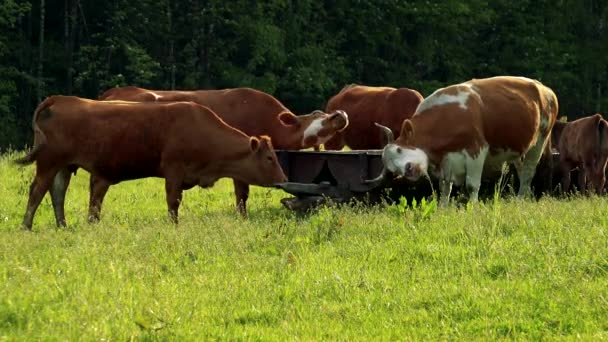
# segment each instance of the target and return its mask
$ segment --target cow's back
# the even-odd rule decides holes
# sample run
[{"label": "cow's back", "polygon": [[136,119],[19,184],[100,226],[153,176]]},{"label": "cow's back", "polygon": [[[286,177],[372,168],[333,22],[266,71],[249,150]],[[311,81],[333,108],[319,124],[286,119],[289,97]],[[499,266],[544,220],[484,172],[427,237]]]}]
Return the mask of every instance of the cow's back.
[{"label": "cow's back", "polygon": [[581,162],[593,159],[597,152],[605,142],[605,136],[603,130],[604,126],[599,124],[602,122],[602,117],[599,113],[594,115],[578,119],[567,123],[563,129],[558,145],[558,149],[563,159],[575,162]]},{"label": "cow's back", "polygon": [[195,102],[208,107],[224,120],[227,124],[237,128],[246,134],[251,135],[267,135],[272,136],[279,133],[274,131],[282,128],[278,119],[278,115],[282,112],[289,112],[289,110],[271,95],[251,88],[230,88],[232,89],[214,90],[204,90],[196,91],[194,96]]},{"label": "cow's back", "polygon": [[124,91],[110,97],[134,101],[152,101],[161,102],[184,101],[192,101],[209,108],[228,124],[242,131],[248,135],[268,135],[272,138],[277,134],[276,130],[281,128],[280,123],[277,118],[280,113],[288,110],[279,101],[269,94],[250,88],[233,88],[217,90],[175,91],[154,91],[133,87],[123,87]]},{"label": "cow's back", "polygon": [[540,135],[547,137],[557,115],[557,100],[554,93],[548,88],[536,81],[518,77],[495,77],[490,79],[475,80],[439,89],[422,101],[413,117],[419,127],[416,135],[418,139],[431,140],[422,144],[435,147],[439,156],[451,151],[466,149],[475,155],[483,145],[488,145],[493,152],[509,151],[519,154],[525,153]]},{"label": "cow's back", "polygon": [[473,90],[478,89],[482,100],[480,107],[482,114],[484,135],[489,144],[495,148],[507,147],[518,152],[523,152],[541,136],[549,136],[557,116],[558,108],[557,98],[552,90],[535,80],[519,77],[496,77],[482,80],[474,80],[467,82]]},{"label": "cow's back", "polygon": [[379,123],[390,128],[395,136],[399,135],[401,124],[404,120],[412,116],[422,97],[419,93],[406,88],[378,87],[355,85],[350,85],[341,90],[338,94],[330,98],[326,107],[326,112],[338,110],[343,110],[349,115],[349,125],[343,134],[345,144],[354,149],[361,149],[382,148],[383,135],[373,123]]},{"label": "cow's back", "polygon": [[214,114],[205,108],[196,104],[183,102],[169,103],[146,103],[119,101],[95,101],[71,97],[57,96],[55,102],[38,124],[47,137],[48,153],[39,161],[44,162],[45,158],[59,162],[68,162],[83,168],[90,172],[94,171],[115,182],[123,180],[154,176],[158,176],[161,159],[165,153],[175,153],[176,158],[189,153],[200,153],[198,160],[204,163],[206,159],[213,159],[218,152],[226,149],[221,145],[231,139],[230,134],[237,137],[241,133],[227,126]]}]

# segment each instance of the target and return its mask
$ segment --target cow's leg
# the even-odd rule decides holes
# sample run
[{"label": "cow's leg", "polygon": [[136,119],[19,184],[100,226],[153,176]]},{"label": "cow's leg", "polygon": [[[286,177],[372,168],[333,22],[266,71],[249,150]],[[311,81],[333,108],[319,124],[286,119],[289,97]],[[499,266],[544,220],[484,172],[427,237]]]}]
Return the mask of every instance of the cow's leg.
[{"label": "cow's leg", "polygon": [[605,190],[604,189],[606,181],[606,165],[604,162],[603,164],[598,162],[595,167],[593,171],[594,173],[593,178],[594,176],[594,184],[596,193],[600,195],[603,195]]},{"label": "cow's leg", "polygon": [[51,199],[54,210],[57,226],[65,227],[66,225],[65,213],[64,208],[66,192],[70,182],[71,177],[71,173],[69,169],[65,168],[60,170],[55,176],[49,190],[51,197]]},{"label": "cow's leg", "polygon": [[91,174],[90,181],[90,197],[88,219],[89,223],[94,223],[99,222],[100,218],[101,209],[104,198],[111,184],[111,182],[104,178],[97,175]]},{"label": "cow's leg", "polygon": [[560,160],[560,171],[562,175],[562,192],[567,193],[570,187],[571,181],[571,175],[572,165],[566,160]]},{"label": "cow's leg", "polygon": [[30,187],[28,202],[22,225],[24,229],[31,230],[35,213],[41,201],[46,193],[49,189],[57,172],[57,169],[46,169],[44,170],[38,165],[36,175]]},{"label": "cow's leg", "polygon": [[528,150],[521,163],[516,163],[516,168],[519,179],[519,186],[518,197],[525,197],[531,193],[531,183],[535,173],[538,164],[545,148],[545,144],[548,140],[546,135],[544,136],[539,136],[535,144]]},{"label": "cow's leg", "polygon": [[473,203],[478,201],[478,195],[481,182],[483,167],[489,150],[488,147],[483,147],[478,153],[477,157],[470,157],[467,153],[465,156],[465,180],[467,189],[469,193],[469,202],[473,202]]},{"label": "cow's leg", "polygon": [[441,179],[439,183],[439,189],[440,195],[439,206],[444,208],[448,206],[453,183],[452,181],[445,179]]},{"label": "cow's leg", "polygon": [[166,195],[166,199],[168,207],[168,212],[169,218],[173,223],[178,224],[178,212],[179,206],[182,200],[183,187],[181,179],[171,178],[166,178],[165,185]]},{"label": "cow's leg", "polygon": [[601,194],[601,191],[603,187],[605,180],[601,178],[602,174],[598,174],[596,170],[590,170],[589,174],[587,175],[589,179],[588,178],[588,183],[592,189],[593,192],[597,194]]},{"label": "cow's leg", "polygon": [[236,199],[236,208],[239,214],[246,218],[247,214],[246,203],[248,199],[249,195],[249,185],[238,180],[233,179],[235,195]]},{"label": "cow's leg", "polygon": [[578,181],[579,185],[579,190],[581,194],[583,194],[587,192],[587,178],[588,166],[585,164],[581,164],[579,167]]}]

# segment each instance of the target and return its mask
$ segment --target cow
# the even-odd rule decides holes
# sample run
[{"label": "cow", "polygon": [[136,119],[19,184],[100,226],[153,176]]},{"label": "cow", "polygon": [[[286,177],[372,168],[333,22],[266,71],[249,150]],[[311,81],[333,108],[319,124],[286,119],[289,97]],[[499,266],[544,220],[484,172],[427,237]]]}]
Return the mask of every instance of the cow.
[{"label": "cow", "polygon": [[560,140],[563,129],[566,127],[567,123],[566,121],[558,120],[556,120],[551,133],[551,138],[552,150],[556,151],[557,152],[558,151],[558,147],[559,141]]},{"label": "cow", "polygon": [[604,120],[601,114],[584,117],[570,122],[558,124],[562,126],[557,143],[557,149],[560,154],[560,159],[559,163],[562,176],[562,183],[563,191],[568,191],[571,184],[570,172],[578,167],[578,182],[581,192],[585,192],[589,182],[599,194],[603,194],[606,180],[605,172],[608,159],[608,122]]},{"label": "cow", "polygon": [[[389,171],[414,182],[422,176],[429,177],[429,171],[439,179],[440,206],[448,205],[452,186],[466,185],[471,203],[477,201],[483,171],[499,171],[504,162],[514,162],[519,180],[518,197],[530,194],[530,185],[538,163],[543,153],[550,155],[550,134],[558,113],[558,101],[553,91],[538,81],[521,77],[498,76],[484,79],[475,79],[436,90],[420,104],[412,118],[403,122],[399,138],[384,147],[382,156],[385,169],[377,180],[385,176]],[[386,132],[390,137],[390,129],[383,127]]]},{"label": "cow", "polygon": [[[278,149],[297,150],[311,147],[324,143],[336,133],[346,128],[349,122],[348,117],[342,110],[329,114],[319,111],[315,111],[307,115],[296,116],[275,98],[269,94],[250,88],[234,88],[219,90],[173,91],[149,90],[137,87],[128,86],[109,89],[100,96],[99,100],[121,100],[149,102],[192,101],[208,107],[228,124],[251,136],[266,135],[272,139],[273,146]],[[246,216],[246,203],[249,193],[249,185],[235,178],[234,185],[237,211]]]},{"label": "cow", "polygon": [[176,223],[183,191],[195,186],[210,187],[220,178],[229,177],[245,182],[262,186],[269,186],[286,181],[286,177],[278,163],[271,141],[268,137],[250,137],[228,125],[206,107],[190,102],[180,102],[160,104],[117,101],[98,101],[69,96],[52,96],[45,99],[36,109],[33,117],[34,147],[25,157],[15,160],[19,164],[24,165],[36,162],[36,174],[30,188],[28,204],[23,222],[24,228],[31,230],[35,213],[45,193],[49,190],[58,226],[65,226],[64,201],[71,174],[76,168],[82,168],[91,173],[89,213],[89,221],[99,221],[102,202],[109,187],[122,181],[151,177],[164,178],[169,217]]},{"label": "cow", "polygon": [[376,87],[352,84],[346,86],[337,94],[330,98],[326,106],[326,112],[332,112],[338,110],[342,110],[348,113],[349,125],[345,130],[337,133],[324,144],[325,150],[340,150],[346,145],[352,149],[382,149],[386,142],[383,133],[375,127],[373,123],[378,123],[391,129],[394,136],[398,136],[403,121],[411,117],[424,98],[418,91],[407,88]]}]

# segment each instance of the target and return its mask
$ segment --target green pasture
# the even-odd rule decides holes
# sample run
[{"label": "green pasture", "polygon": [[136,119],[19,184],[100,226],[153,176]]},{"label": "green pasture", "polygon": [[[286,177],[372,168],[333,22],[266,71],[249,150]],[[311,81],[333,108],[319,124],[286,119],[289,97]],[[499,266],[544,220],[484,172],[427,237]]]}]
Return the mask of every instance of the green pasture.
[{"label": "green pasture", "polygon": [[288,195],[278,190],[254,187],[249,201],[250,217],[244,220],[235,214],[231,180],[221,180],[212,190],[194,189],[185,192],[178,227],[167,222],[163,180],[155,179],[128,182],[109,188],[100,224],[87,224],[88,174],[81,170],[73,180],[67,195],[66,211],[68,229],[56,229],[48,195],[43,201],[36,216],[32,233],[19,229],[35,167],[18,168],[10,163],[15,154],[0,157],[0,340],[277,340],[399,340],[578,339],[589,340],[608,339],[608,200],[604,197],[544,198],[538,201],[522,201],[508,197],[474,205],[436,209],[433,202],[408,208],[404,205],[376,206],[325,207],[307,216],[298,216],[282,207],[279,200]]}]

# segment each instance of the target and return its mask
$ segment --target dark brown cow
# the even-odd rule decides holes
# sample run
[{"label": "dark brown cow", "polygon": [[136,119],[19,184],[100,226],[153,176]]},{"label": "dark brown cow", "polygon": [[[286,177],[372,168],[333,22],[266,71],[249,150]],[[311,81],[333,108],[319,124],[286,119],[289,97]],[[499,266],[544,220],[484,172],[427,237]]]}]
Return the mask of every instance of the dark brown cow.
[{"label": "dark brown cow", "polygon": [[404,121],[400,137],[394,143],[390,143],[383,149],[383,163],[388,170],[414,181],[423,176],[429,176],[429,171],[440,180],[440,203],[444,206],[448,204],[452,185],[466,185],[470,201],[477,201],[483,171],[499,171],[504,162],[515,162],[519,180],[519,196],[530,194],[530,185],[538,163],[543,153],[550,154],[550,134],[558,113],[558,101],[553,91],[536,80],[520,77],[501,76],[483,79],[476,79],[439,89],[424,100],[418,107],[412,118]]},{"label": "dark brown cow", "polygon": [[568,124],[564,121],[558,120],[557,119],[552,129],[551,136],[551,141],[552,149],[556,151],[558,151],[558,146],[563,130],[566,126]]},{"label": "dark brown cow", "polygon": [[324,144],[326,150],[340,150],[346,145],[353,149],[381,149],[385,143],[384,134],[373,123],[378,123],[391,129],[394,135],[398,137],[402,122],[412,116],[423,98],[418,91],[406,88],[376,87],[357,85],[350,85],[345,87],[328,101],[326,108],[327,113],[343,109],[349,116],[349,125],[345,130],[336,134]]},{"label": "dark brown cow", "polygon": [[[251,136],[269,135],[275,148],[295,150],[307,148],[323,143],[348,125],[348,118],[344,112],[338,111],[332,114],[327,114],[320,111],[316,111],[307,115],[296,116],[271,95],[251,88],[238,88],[219,90],[178,91],[169,91],[149,90],[136,87],[124,87],[110,89],[100,96],[100,100],[122,100],[146,102],[151,101],[192,101],[208,107],[228,124]],[[246,203],[249,192],[249,185],[236,179],[234,183],[237,209],[241,214],[246,215]]]},{"label": "dark brown cow", "polygon": [[58,225],[65,226],[64,200],[72,171],[79,167],[91,172],[91,197],[89,209],[89,220],[98,220],[103,199],[110,185],[127,180],[149,177],[160,177],[165,179],[165,187],[170,218],[177,222],[178,209],[182,196],[182,191],[196,186],[211,187],[220,177],[230,177],[246,183],[268,186],[287,180],[276,158],[270,139],[250,137],[226,124],[207,108],[191,102],[180,102],[165,104],[112,101],[97,101],[68,96],[52,96],[43,101],[35,111],[33,122],[35,138],[34,149],[26,156],[16,162],[22,164],[36,163],[36,176],[31,186],[27,208],[23,223],[25,228],[31,229],[34,215],[45,193],[49,190]]},{"label": "dark brown cow", "polygon": [[596,114],[566,123],[559,123],[563,126],[557,145],[557,149],[560,153],[560,168],[562,175],[562,185],[564,191],[568,191],[571,183],[570,174],[573,169],[578,168],[579,172],[578,184],[582,192],[586,191],[588,183],[591,183],[597,192],[601,194],[604,192],[606,166],[608,159],[608,123],[603,119],[601,114]]}]

